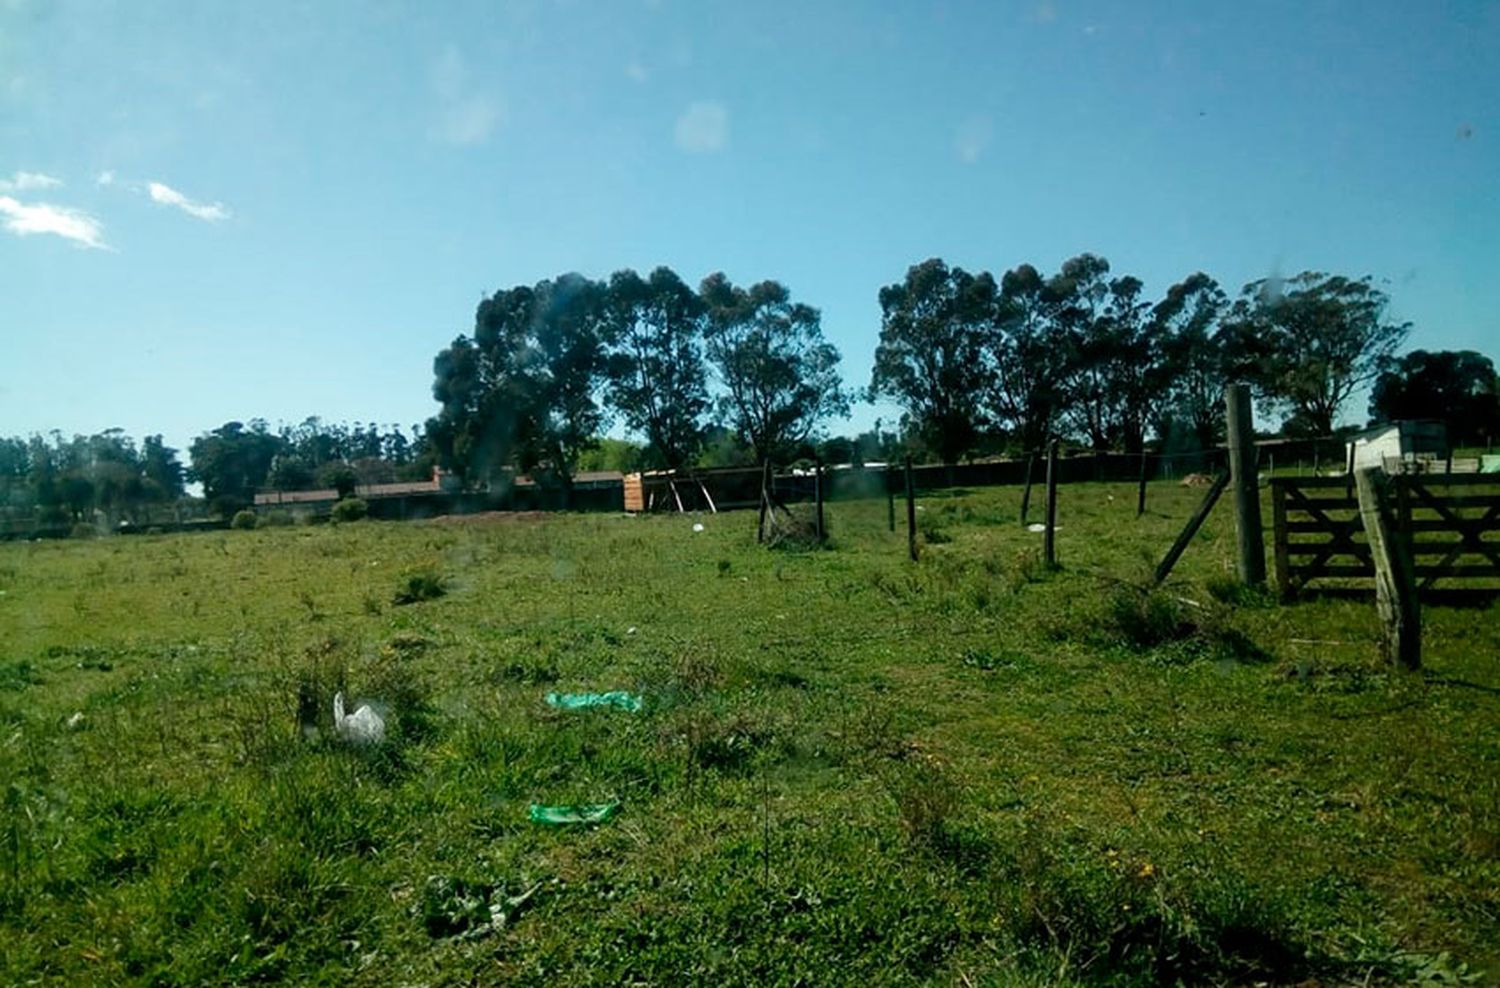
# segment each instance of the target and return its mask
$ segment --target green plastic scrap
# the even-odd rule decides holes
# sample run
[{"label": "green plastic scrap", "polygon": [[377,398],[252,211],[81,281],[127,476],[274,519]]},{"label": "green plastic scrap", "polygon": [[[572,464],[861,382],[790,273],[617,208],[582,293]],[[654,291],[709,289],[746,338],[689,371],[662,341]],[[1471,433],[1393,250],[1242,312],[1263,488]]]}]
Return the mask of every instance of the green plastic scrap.
[{"label": "green plastic scrap", "polygon": [[624,691],[611,691],[600,693],[548,693],[545,698],[549,705],[565,709],[612,706],[631,712],[639,712],[643,707],[643,699],[640,695]]},{"label": "green plastic scrap", "polygon": [[608,803],[550,806],[532,803],[529,808],[529,818],[532,822],[553,826],[561,826],[603,823],[615,816],[622,804],[617,800]]}]

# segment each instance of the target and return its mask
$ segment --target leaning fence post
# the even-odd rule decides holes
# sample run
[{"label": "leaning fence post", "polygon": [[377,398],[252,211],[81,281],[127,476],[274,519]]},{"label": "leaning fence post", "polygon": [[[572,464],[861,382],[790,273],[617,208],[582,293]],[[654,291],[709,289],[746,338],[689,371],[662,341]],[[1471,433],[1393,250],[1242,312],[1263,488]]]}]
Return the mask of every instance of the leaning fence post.
[{"label": "leaning fence post", "polygon": [[1417,600],[1414,575],[1410,557],[1400,539],[1390,528],[1382,501],[1380,467],[1366,467],[1356,471],[1355,478],[1362,521],[1375,569],[1376,606],[1382,627],[1382,651],[1387,659],[1408,669],[1420,668],[1420,608]]},{"label": "leaning fence post", "polygon": [[1228,447],[1231,479],[1235,492],[1235,509],[1238,546],[1238,575],[1241,582],[1253,586],[1264,585],[1266,577],[1266,569],[1260,509],[1260,499],[1252,419],[1250,389],[1247,384],[1231,384],[1226,389],[1225,397]]},{"label": "leaning fence post", "polygon": [[1057,478],[1057,463],[1058,441],[1054,439],[1049,442],[1047,453],[1045,524],[1044,537],[1044,563],[1049,568],[1055,567],[1055,535]]},{"label": "leaning fence post", "polygon": [[913,476],[912,457],[908,455],[905,462],[905,482],[908,536],[908,548],[910,561],[916,562],[918,558],[916,531],[914,481]]}]

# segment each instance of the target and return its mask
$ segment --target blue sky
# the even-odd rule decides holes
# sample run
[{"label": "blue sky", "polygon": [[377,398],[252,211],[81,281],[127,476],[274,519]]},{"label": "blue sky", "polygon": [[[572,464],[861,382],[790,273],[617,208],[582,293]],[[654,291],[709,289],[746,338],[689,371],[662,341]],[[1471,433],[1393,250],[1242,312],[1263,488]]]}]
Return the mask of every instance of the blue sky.
[{"label": "blue sky", "polygon": [[[229,419],[419,422],[431,415],[431,357],[469,327],[480,295],[575,269],[591,276],[667,263],[691,283],[718,269],[739,283],[776,277],[821,312],[850,384],[866,386],[879,328],[878,290],[928,256],[999,273],[1025,260],[1049,270],[1087,250],[1144,279],[1152,295],[1200,268],[1234,291],[1253,278],[1315,269],[1387,279],[1395,316],[1414,322],[1411,347],[1480,349],[1500,359],[1500,2],[1121,3],[783,3],[775,2],[193,3],[0,1],[0,432],[163,432],[174,446]],[[855,428],[892,409],[860,407]]]}]

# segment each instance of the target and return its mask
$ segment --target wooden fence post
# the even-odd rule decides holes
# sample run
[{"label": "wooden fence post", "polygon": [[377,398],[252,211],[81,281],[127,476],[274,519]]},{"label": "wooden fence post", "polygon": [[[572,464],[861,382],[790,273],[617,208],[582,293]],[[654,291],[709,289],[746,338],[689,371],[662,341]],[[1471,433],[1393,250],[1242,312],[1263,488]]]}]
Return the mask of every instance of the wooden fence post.
[{"label": "wooden fence post", "polygon": [[772,475],[772,469],[769,456],[763,462],[761,482],[761,492],[757,533],[757,542],[764,542],[766,535],[766,527],[767,513],[770,506]]},{"label": "wooden fence post", "polygon": [[888,527],[890,532],[894,534],[895,528],[894,486],[894,479],[893,472],[888,465],[885,472],[885,482],[888,504]]},{"label": "wooden fence post", "polygon": [[918,558],[918,553],[916,531],[914,481],[913,474],[912,457],[908,455],[905,462],[905,482],[908,536],[908,548],[910,561],[916,562]]},{"label": "wooden fence post", "polygon": [[816,534],[817,540],[821,543],[825,537],[824,509],[823,474],[823,465],[820,457],[815,457],[815,478]]},{"label": "wooden fence post", "polygon": [[1054,439],[1049,442],[1047,453],[1045,522],[1044,539],[1044,563],[1049,568],[1056,567],[1055,548],[1055,536],[1057,477],[1057,463],[1058,441]]},{"label": "wooden fence post", "polygon": [[1146,506],[1147,464],[1147,454],[1143,448],[1140,455],[1140,464],[1138,494],[1137,517],[1141,517],[1144,513]]},{"label": "wooden fence post", "polygon": [[1237,540],[1238,575],[1241,582],[1253,587],[1265,584],[1266,572],[1251,405],[1250,387],[1245,384],[1229,384],[1225,395],[1227,434],[1231,481],[1234,485]]},{"label": "wooden fence post", "polygon": [[1021,519],[1021,524],[1026,525],[1032,488],[1032,481],[1036,456],[1035,451],[1028,453],[1023,494],[1020,511]]},{"label": "wooden fence post", "polygon": [[1420,612],[1411,560],[1401,539],[1390,527],[1382,501],[1382,471],[1374,466],[1358,470],[1355,476],[1361,517],[1375,568],[1376,605],[1382,628],[1382,651],[1387,659],[1408,669],[1420,668]]}]

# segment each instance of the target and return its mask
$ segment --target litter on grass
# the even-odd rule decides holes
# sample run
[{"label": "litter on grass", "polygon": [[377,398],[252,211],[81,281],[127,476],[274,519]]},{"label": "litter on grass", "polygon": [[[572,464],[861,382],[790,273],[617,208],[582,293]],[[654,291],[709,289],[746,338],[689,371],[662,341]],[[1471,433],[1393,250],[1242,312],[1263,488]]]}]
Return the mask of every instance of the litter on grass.
[{"label": "litter on grass", "polygon": [[639,712],[643,707],[643,698],[638,694],[622,691],[610,691],[599,693],[567,693],[549,692],[544,699],[549,705],[563,709],[578,709],[611,706],[631,712]]},{"label": "litter on grass", "polygon": [[699,523],[695,523],[693,526],[693,532],[703,532],[705,529],[703,524]]},{"label": "litter on grass", "polygon": [[529,818],[532,822],[552,826],[566,826],[584,824],[598,824],[608,821],[616,815],[622,803],[617,800],[608,803],[550,806],[539,804],[531,804],[529,808]]},{"label": "litter on grass", "polygon": [[[1027,526],[1029,532],[1036,533],[1041,533],[1045,532],[1046,528],[1045,524],[1041,523],[1033,523]],[[1059,530],[1062,526],[1054,525],[1054,531]]]},{"label": "litter on grass", "polygon": [[385,740],[385,722],[374,709],[367,705],[360,705],[353,714],[346,715],[343,695],[342,691],[336,692],[333,703],[335,728],[340,737],[349,742],[358,745],[379,744]]}]

